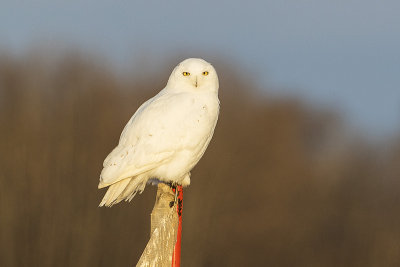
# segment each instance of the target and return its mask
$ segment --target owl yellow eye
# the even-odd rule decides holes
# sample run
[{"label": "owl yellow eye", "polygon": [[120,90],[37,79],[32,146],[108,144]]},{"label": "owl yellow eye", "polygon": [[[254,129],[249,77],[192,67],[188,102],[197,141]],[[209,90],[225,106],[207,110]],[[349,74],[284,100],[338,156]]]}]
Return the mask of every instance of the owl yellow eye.
[{"label": "owl yellow eye", "polygon": [[204,71],[202,74],[205,76],[206,76],[210,73],[208,71]]},{"label": "owl yellow eye", "polygon": [[190,76],[190,73],[188,72],[183,72],[183,74],[182,72],[183,76]]}]

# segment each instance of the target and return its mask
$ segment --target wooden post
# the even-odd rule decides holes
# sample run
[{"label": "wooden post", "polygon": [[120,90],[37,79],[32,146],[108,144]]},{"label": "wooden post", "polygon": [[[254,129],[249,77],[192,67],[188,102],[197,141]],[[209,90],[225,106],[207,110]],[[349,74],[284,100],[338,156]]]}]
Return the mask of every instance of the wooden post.
[{"label": "wooden post", "polygon": [[150,239],[136,266],[145,267],[155,266],[159,267],[179,267],[180,261],[180,247],[182,215],[183,193],[182,187],[178,188],[178,197],[175,203],[175,191],[168,185],[163,183],[159,183],[157,192],[156,201],[151,216],[151,234]]}]

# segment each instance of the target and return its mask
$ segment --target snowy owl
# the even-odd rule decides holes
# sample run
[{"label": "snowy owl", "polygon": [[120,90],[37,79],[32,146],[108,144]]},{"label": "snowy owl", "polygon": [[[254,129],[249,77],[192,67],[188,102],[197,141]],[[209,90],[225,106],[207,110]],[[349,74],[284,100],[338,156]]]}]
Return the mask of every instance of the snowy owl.
[{"label": "snowy owl", "polygon": [[109,187],[102,201],[99,206],[111,206],[123,200],[130,201],[137,192],[141,193],[148,182],[164,182],[188,186],[190,182],[190,172],[203,155],[212,137],[218,119],[219,107],[218,90],[219,86],[218,77],[214,67],[203,59],[191,58],[185,60],[175,67],[170,76],[166,86],[158,94],[141,105],[126,125],[120,137],[119,143],[105,159],[103,165],[98,188]]}]

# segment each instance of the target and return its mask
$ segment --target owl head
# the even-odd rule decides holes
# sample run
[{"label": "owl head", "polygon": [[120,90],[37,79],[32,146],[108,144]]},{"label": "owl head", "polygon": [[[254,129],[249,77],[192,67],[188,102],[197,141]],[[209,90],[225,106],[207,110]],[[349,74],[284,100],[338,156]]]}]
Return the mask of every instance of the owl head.
[{"label": "owl head", "polygon": [[167,88],[171,90],[178,91],[192,91],[194,92],[211,91],[217,92],[219,87],[218,76],[213,66],[205,60],[197,58],[190,58],[183,61],[176,66],[171,74],[167,84]]}]

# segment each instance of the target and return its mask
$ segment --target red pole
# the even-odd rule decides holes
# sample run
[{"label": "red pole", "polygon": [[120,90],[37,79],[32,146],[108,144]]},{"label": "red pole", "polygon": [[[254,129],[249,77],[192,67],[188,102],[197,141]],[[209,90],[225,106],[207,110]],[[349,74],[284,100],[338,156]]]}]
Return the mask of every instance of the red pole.
[{"label": "red pole", "polygon": [[172,258],[172,267],[180,267],[181,247],[182,224],[182,220],[183,202],[183,188],[182,186],[178,186],[172,191],[178,190],[178,194],[177,199],[178,203],[177,204],[177,211],[179,220],[178,223],[177,239],[173,253]]}]

